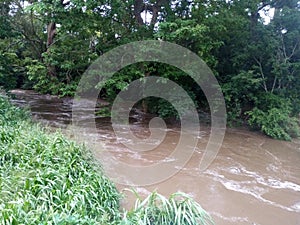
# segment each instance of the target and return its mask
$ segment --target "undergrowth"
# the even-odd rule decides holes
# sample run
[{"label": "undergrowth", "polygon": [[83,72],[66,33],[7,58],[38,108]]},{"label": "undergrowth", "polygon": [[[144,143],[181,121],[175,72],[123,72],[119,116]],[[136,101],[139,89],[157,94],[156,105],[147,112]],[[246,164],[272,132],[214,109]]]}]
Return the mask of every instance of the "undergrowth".
[{"label": "undergrowth", "polygon": [[39,125],[31,123],[24,111],[10,105],[5,99],[1,98],[0,103],[0,215],[0,224],[110,224],[114,221],[119,218],[119,202],[120,196],[115,187],[91,161],[88,151],[63,137],[61,133],[46,133]]}]

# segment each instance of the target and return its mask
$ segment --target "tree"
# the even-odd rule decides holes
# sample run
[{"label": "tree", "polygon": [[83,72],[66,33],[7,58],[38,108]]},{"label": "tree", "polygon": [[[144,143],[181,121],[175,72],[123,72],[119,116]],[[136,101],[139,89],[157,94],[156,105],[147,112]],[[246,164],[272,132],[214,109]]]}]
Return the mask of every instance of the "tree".
[{"label": "tree", "polygon": [[[244,1],[234,0],[230,1],[192,0],[173,1],[159,0],[85,0],[30,0],[28,6],[21,0],[1,0],[0,47],[0,85],[10,88],[17,87],[31,87],[40,92],[62,95],[73,95],[82,74],[94,59],[117,46],[139,40],[159,39],[179,44],[198,54],[214,72],[222,87],[226,101],[229,120],[233,122],[243,122],[261,130],[271,136],[286,139],[297,133],[296,117],[300,111],[300,82],[299,78],[300,68],[300,27],[299,4],[297,0],[262,0]],[[133,80],[155,75],[170,79],[181,85],[191,96],[197,106],[207,109],[205,97],[198,86],[184,73],[170,66],[151,62],[144,62],[124,68],[113,76],[104,87],[101,96],[113,101],[114,97]],[[160,99],[150,98],[139,103],[144,110],[169,117],[176,116],[175,110]],[[267,25],[261,15],[271,9],[275,11],[274,17]]]},{"label": "tree", "polygon": [[[243,17],[249,30],[243,29],[244,35],[244,39],[238,38],[243,43],[239,49],[227,49],[234,56],[230,57],[234,65],[226,67],[231,69],[230,76],[223,75],[228,79],[224,84],[225,95],[228,102],[229,112],[233,112],[232,117],[249,119],[250,125],[258,128],[270,136],[282,139],[290,139],[290,135],[297,135],[298,131],[296,120],[293,116],[299,106],[299,102],[295,104],[290,103],[296,101],[292,97],[290,90],[293,90],[293,96],[298,96],[295,86],[290,86],[298,83],[296,74],[299,73],[299,66],[297,62],[299,61],[299,28],[298,24],[299,18],[299,9],[286,7],[292,2],[287,1],[285,6],[277,1],[260,1],[253,5],[254,9],[246,8],[247,14],[242,10],[237,10]],[[257,10],[261,10],[267,6],[271,7],[275,6],[275,15],[273,20],[268,24],[263,24],[263,20],[257,14]],[[255,20],[253,14],[257,15]],[[228,62],[225,59],[225,66]],[[235,40],[232,45],[237,43]],[[290,27],[288,24],[294,24]],[[230,37],[229,41],[233,41]],[[269,121],[266,125],[265,121]]]}]

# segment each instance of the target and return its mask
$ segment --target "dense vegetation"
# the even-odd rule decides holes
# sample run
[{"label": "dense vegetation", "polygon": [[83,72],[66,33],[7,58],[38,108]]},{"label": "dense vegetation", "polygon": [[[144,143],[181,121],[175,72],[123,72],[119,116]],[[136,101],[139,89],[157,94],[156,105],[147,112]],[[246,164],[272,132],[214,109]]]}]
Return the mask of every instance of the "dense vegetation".
[{"label": "dense vegetation", "polygon": [[26,112],[9,104],[8,100],[0,95],[0,225],[27,224],[55,224],[59,225],[84,224],[89,225],[93,224],[154,225],[167,224],[206,225],[213,224],[210,218],[200,205],[184,194],[176,193],[168,199],[154,192],[147,199],[137,201],[136,206],[132,211],[121,213],[119,203],[121,196],[111,181],[103,175],[102,170],[93,163],[89,151],[73,142],[68,140],[60,133],[49,133],[38,125],[31,122]]},{"label": "dense vegetation", "polygon": [[[155,0],[44,0],[0,0],[0,84],[8,89],[17,87],[32,88],[40,92],[63,95],[72,95],[82,74],[94,59],[113,48],[122,44],[138,40],[159,39],[176,43],[188,48],[200,56],[212,69],[221,85],[226,100],[229,122],[245,122],[255,129],[259,129],[271,137],[288,140],[299,134],[298,117],[300,109],[300,5],[298,0],[254,0],[248,1],[230,0],[187,0],[177,1]],[[142,63],[124,69],[115,75],[102,92],[102,96],[110,100],[132,80],[151,75],[159,75],[175,81],[187,91],[201,110],[208,110],[205,98],[197,85],[182,72],[168,66],[151,63]],[[144,109],[168,117],[175,115],[174,109],[162,100],[154,99],[143,101]],[[270,13],[270,23],[262,15]]]},{"label": "dense vegetation", "polygon": [[119,202],[120,196],[113,184],[89,162],[88,155],[86,150],[65,139],[62,134],[56,133],[52,134],[44,132],[42,128],[35,124],[31,123],[23,110],[10,106],[7,101],[1,97],[0,102],[0,174],[0,224],[47,224],[47,221],[52,221],[52,224],[108,224],[118,218]]}]

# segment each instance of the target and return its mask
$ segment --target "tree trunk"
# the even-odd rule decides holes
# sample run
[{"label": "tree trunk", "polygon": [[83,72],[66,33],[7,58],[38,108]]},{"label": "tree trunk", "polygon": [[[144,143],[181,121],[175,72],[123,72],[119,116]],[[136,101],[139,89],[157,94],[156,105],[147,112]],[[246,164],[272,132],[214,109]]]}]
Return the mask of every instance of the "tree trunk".
[{"label": "tree trunk", "polygon": [[[50,48],[53,43],[54,43],[54,39],[56,34],[56,23],[54,22],[52,22],[47,25],[47,54],[51,55]],[[55,66],[54,66],[49,63],[47,65],[47,72],[49,76],[56,77],[57,74]]]},{"label": "tree trunk", "polygon": [[[47,51],[46,51],[49,56],[51,55],[51,51],[50,50],[51,46],[54,42],[54,39],[56,35],[56,23],[54,22],[50,22],[47,26]],[[47,67],[48,72],[47,72],[49,76],[55,77],[57,76],[57,72],[55,66],[54,66],[49,63],[48,62]],[[64,7],[70,4],[70,1],[68,1],[64,3],[64,0],[60,0],[60,3],[62,7]]]},{"label": "tree trunk", "polygon": [[152,27],[153,25],[153,28],[156,23],[158,18],[158,16],[159,12],[161,11],[161,7],[168,1],[164,0],[157,0],[155,4],[152,7],[152,18],[150,23]]},{"label": "tree trunk", "polygon": [[145,24],[141,16],[141,13],[144,11],[148,11],[152,12],[152,18],[150,24],[150,25],[154,27],[154,26],[157,21],[159,12],[160,12],[162,5],[166,2],[168,1],[164,0],[157,0],[154,4],[144,3],[144,1],[142,0],[135,0],[134,3],[134,15],[136,20],[139,25],[145,25]]},{"label": "tree trunk", "polygon": [[144,0],[135,0],[134,3],[134,15],[136,20],[139,25],[144,25],[143,18],[142,20],[141,14],[144,10],[145,9],[145,5],[143,1]]},{"label": "tree trunk", "polygon": [[54,22],[52,22],[48,24],[47,29],[47,49],[49,49],[49,47],[53,44],[55,35],[56,35],[56,23]]}]

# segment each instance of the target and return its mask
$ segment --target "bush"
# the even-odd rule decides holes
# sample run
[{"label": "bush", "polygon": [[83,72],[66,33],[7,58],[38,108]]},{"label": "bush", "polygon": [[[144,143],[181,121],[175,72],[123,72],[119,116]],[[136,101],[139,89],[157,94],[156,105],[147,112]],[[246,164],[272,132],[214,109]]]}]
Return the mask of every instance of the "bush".
[{"label": "bush", "polygon": [[48,94],[59,95],[60,97],[67,96],[72,96],[75,94],[78,84],[78,80],[75,79],[67,83],[63,81],[62,81],[57,77],[48,75],[46,66],[42,63],[36,60],[34,60],[28,65],[27,66],[27,74],[29,81],[33,83],[33,87],[36,91],[44,94]]},{"label": "bush", "polygon": [[[222,84],[222,89],[226,103],[227,109],[227,119],[230,126],[234,124],[241,124],[244,116],[244,108],[248,108],[247,106],[252,104],[256,98],[256,93],[259,87],[262,78],[258,78],[254,71],[241,71],[240,73],[231,77],[226,83]],[[251,90],[251,92],[248,91]]]},{"label": "bush", "polygon": [[288,99],[282,98],[273,94],[264,94],[257,102],[257,107],[247,113],[249,117],[248,123],[254,128],[257,128],[267,135],[273,138],[284,140],[289,140],[293,137],[299,136],[299,126],[296,118],[291,116],[292,110],[291,104]]},{"label": "bush", "polygon": [[19,77],[20,77],[21,72],[18,64],[19,62],[15,53],[7,52],[3,52],[3,54],[0,50],[0,86],[7,90],[18,87],[17,86]]}]

